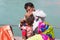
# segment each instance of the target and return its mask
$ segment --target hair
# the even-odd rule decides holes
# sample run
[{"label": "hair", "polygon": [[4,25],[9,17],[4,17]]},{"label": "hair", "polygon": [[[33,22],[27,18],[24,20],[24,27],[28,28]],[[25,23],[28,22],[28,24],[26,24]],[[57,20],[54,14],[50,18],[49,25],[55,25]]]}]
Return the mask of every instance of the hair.
[{"label": "hair", "polygon": [[22,27],[24,23],[25,25],[26,21],[27,20],[24,20],[20,22],[20,26]]},{"label": "hair", "polygon": [[31,14],[26,20],[26,22],[29,24],[27,25],[33,26],[34,18],[33,14]]},{"label": "hair", "polygon": [[25,3],[24,7],[26,10],[28,6],[32,8],[34,8],[34,7],[33,3],[29,2],[27,3]]},{"label": "hair", "polygon": [[25,19],[27,20],[22,21],[24,22],[21,22],[20,26],[23,26],[23,24],[27,23],[28,25],[33,26],[34,18],[33,14],[32,14],[27,18]]}]

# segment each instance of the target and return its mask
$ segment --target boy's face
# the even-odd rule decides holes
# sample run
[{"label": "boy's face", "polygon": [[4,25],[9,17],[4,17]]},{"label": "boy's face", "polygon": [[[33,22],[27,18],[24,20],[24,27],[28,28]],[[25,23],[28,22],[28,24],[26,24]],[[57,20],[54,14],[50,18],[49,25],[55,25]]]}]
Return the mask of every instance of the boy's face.
[{"label": "boy's face", "polygon": [[27,37],[31,37],[33,33],[33,31],[32,27],[29,27],[28,25],[27,30]]},{"label": "boy's face", "polygon": [[33,8],[29,6],[28,6],[26,10],[27,12],[31,12],[34,11],[34,8]]}]

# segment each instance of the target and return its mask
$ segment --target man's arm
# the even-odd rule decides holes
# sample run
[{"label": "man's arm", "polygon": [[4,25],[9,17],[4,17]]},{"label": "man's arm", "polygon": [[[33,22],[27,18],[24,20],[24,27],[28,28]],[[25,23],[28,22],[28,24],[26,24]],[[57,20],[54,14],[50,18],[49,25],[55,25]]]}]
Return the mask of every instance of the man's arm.
[{"label": "man's arm", "polygon": [[46,16],[45,11],[44,13],[41,9],[40,13],[40,17],[42,21],[45,21]]}]

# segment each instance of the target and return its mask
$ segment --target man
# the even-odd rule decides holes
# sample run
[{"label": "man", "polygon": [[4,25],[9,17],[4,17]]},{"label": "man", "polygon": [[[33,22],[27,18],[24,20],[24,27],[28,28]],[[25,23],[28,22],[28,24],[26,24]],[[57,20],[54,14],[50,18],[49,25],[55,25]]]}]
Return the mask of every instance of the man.
[{"label": "man", "polygon": [[33,3],[30,2],[26,3],[24,7],[26,11],[26,13],[24,17],[25,18],[21,20],[22,23],[25,19],[26,21],[26,17],[27,18],[32,14],[33,14],[36,20],[37,17],[35,16],[39,16],[41,20],[42,19],[45,19],[46,15],[42,10],[35,10]]},{"label": "man", "polygon": [[21,22],[23,22],[31,15],[34,10],[35,12],[34,5],[30,2],[29,2],[25,4],[24,7],[26,11],[26,13],[23,19],[21,21],[20,19],[20,26],[22,26],[22,23]]}]

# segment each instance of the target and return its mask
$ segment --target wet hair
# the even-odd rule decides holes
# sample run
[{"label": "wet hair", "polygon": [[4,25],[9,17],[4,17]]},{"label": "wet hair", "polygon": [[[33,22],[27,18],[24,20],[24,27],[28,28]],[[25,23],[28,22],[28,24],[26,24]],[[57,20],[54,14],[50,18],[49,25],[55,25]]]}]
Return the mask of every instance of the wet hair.
[{"label": "wet hair", "polygon": [[28,25],[33,26],[34,18],[33,14],[32,14],[27,18],[25,18],[27,19],[22,22],[21,23],[20,25],[21,27],[27,23]]},{"label": "wet hair", "polygon": [[33,14],[31,14],[26,20],[26,22],[29,24],[27,25],[33,26],[34,18]]},{"label": "wet hair", "polygon": [[29,2],[27,3],[25,3],[24,8],[27,9],[28,7],[28,6],[32,8],[34,8],[34,7],[33,3]]},{"label": "wet hair", "polygon": [[26,20],[24,20],[21,22],[20,23],[21,28],[26,22]]}]

